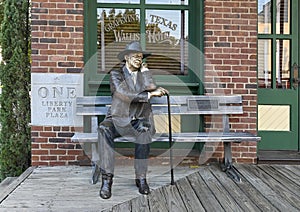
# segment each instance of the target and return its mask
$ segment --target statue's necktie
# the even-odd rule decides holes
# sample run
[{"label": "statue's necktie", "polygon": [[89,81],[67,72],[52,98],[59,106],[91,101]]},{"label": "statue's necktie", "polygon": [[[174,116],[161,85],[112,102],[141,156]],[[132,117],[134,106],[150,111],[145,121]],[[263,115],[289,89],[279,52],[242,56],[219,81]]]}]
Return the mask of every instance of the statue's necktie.
[{"label": "statue's necktie", "polygon": [[131,72],[131,77],[133,81],[134,85],[136,85],[137,77],[137,73],[135,72]]}]

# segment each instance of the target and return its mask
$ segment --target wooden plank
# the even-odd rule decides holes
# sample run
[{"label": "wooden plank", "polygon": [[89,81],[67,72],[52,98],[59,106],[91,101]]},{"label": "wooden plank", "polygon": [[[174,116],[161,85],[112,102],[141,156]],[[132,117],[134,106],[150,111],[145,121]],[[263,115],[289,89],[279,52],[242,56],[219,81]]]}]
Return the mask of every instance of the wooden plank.
[{"label": "wooden plank", "polygon": [[105,115],[106,115],[107,111],[108,111],[108,107],[104,106],[105,107],[101,107],[97,106],[99,107],[77,107],[76,110],[76,115],[87,116]]},{"label": "wooden plank", "polygon": [[1,188],[0,195],[0,205],[2,201],[12,192],[34,171],[35,167],[29,167],[26,171],[21,174],[17,179],[4,189],[2,190]]},{"label": "wooden plank", "polygon": [[0,208],[5,208],[5,211],[58,211],[67,212],[67,211],[71,212],[76,211],[94,211],[111,210],[112,205],[110,204],[106,204],[100,203],[96,201],[85,201],[87,202],[79,201],[74,202],[70,201],[55,201],[53,202],[44,200],[44,201],[38,200],[40,201],[26,200],[18,202],[18,201],[13,202],[12,201],[10,205],[4,204],[6,205],[1,205]]},{"label": "wooden plank", "polygon": [[155,192],[151,192],[148,196],[149,206],[151,212],[156,212],[169,211],[168,208],[168,206],[165,198],[162,192],[162,188],[158,188],[160,189],[156,189]]},{"label": "wooden plank", "polygon": [[[294,211],[298,211],[297,207],[292,206],[294,205],[293,201],[297,201],[298,203],[298,200],[296,199],[287,192],[286,193],[285,189],[282,191],[277,187],[281,184],[277,182],[275,184],[272,179],[267,175],[254,166],[248,166],[241,164],[238,166],[243,168],[238,168],[239,171],[257,190],[261,192],[263,196],[269,200],[269,202],[273,204],[278,210],[283,211],[288,211],[286,210]],[[287,195],[289,196],[285,196],[285,194]],[[266,177],[266,179],[263,178]]]},{"label": "wooden plank", "polygon": [[237,203],[242,209],[243,211],[247,211],[251,212],[253,211],[257,211],[261,210],[259,208],[251,198],[244,193],[245,191],[242,190],[238,185],[242,183],[236,183],[229,178],[228,177],[225,172],[221,172],[220,168],[215,166],[211,166],[209,167],[214,176],[217,178],[222,185],[227,191],[233,197]]},{"label": "wooden plank", "polygon": [[72,142],[87,143],[96,143],[98,140],[98,134],[96,133],[75,133],[71,139]]},{"label": "wooden plank", "polygon": [[194,191],[187,178],[183,178],[178,181],[177,181],[175,185],[176,185],[182,198],[186,208],[187,208],[187,211],[196,211],[198,212],[205,211],[200,201]]},{"label": "wooden plank", "polygon": [[[231,132],[227,133],[219,133],[213,132],[209,133],[203,132],[189,132],[185,133],[173,133],[172,136],[174,142],[216,142],[241,142],[245,141],[250,142],[258,142],[261,138],[248,133],[235,133]],[[71,138],[73,142],[86,143],[84,142],[90,143],[94,143],[98,142],[98,133],[75,133],[73,137]],[[157,134],[152,138],[152,142],[169,142],[168,134],[164,133],[160,133],[162,134]],[[115,139],[116,142],[134,142],[136,138],[132,137],[126,136],[124,137],[120,137]]]},{"label": "wooden plank", "polygon": [[16,177],[6,177],[0,184],[0,191],[3,190],[8,186],[16,179],[18,178]]},{"label": "wooden plank", "polygon": [[203,172],[199,171],[199,173],[200,175],[208,186],[209,188],[215,196],[218,201],[225,211],[242,211],[242,208],[237,204],[235,200],[231,195],[220,183],[207,168],[207,171]]},{"label": "wooden plank", "polygon": [[177,188],[175,185],[169,185],[163,187],[163,193],[167,202],[168,207],[168,211],[181,212],[189,211],[185,208],[185,205]]},{"label": "wooden plank", "polygon": [[[200,176],[199,173],[195,173],[190,175],[186,178],[190,181],[191,186],[196,194],[202,205],[206,211],[224,211],[224,210],[212,192]],[[205,172],[207,169],[202,168],[200,171],[201,172]]]},{"label": "wooden plank", "polygon": [[[242,103],[241,96],[171,96],[170,99],[171,109],[173,114],[235,114],[239,114],[243,113]],[[99,96],[95,97],[89,96],[84,97],[77,97],[76,101],[77,107],[77,113],[83,115],[102,115],[107,109],[111,104],[111,96]],[[151,103],[153,107],[154,112],[158,111],[161,113],[167,114],[166,107],[167,103],[166,98],[162,97],[151,98]],[[239,103],[241,105],[235,105]]]},{"label": "wooden plank", "polygon": [[150,211],[149,208],[148,200],[146,196],[144,195],[142,195],[138,197],[131,200],[132,210],[132,212],[148,212]]},{"label": "wooden plank", "polygon": [[299,186],[300,186],[300,176],[295,174],[295,173],[290,170],[285,167],[287,166],[279,165],[274,165],[270,166],[274,169],[275,169],[280,172],[280,173],[284,175],[292,181]]},{"label": "wooden plank", "polygon": [[[112,212],[112,208],[107,208],[109,209],[104,209],[100,211],[102,212]],[[98,209],[98,211],[99,211],[99,210]]]},{"label": "wooden plank", "polygon": [[[245,195],[254,203],[255,203],[260,210],[263,211],[267,212],[267,211],[271,212],[275,212],[278,211],[266,197],[265,199],[265,196],[261,194],[261,192],[255,188],[252,184],[248,182],[246,178],[242,175],[240,175],[241,179],[241,183],[236,183],[236,187],[237,185]],[[242,169],[242,167],[238,167],[238,170]],[[237,166],[239,165],[234,165]]]},{"label": "wooden plank", "polygon": [[112,100],[112,97],[110,96],[85,96],[81,97],[77,97],[76,100],[76,104],[79,105],[98,105],[102,104],[103,105],[110,104]]},{"label": "wooden plank", "polygon": [[[277,179],[272,175],[275,173],[271,173],[266,170],[267,168],[267,166],[262,165],[260,169],[259,167],[261,166],[255,166],[254,169],[255,170],[254,173],[258,176],[262,178],[261,180],[264,181],[264,182],[272,185],[272,189],[279,195],[282,197],[285,197],[286,200],[289,204],[285,207],[289,207],[289,205],[296,208],[300,210],[300,203],[299,198],[300,200],[300,195],[297,188],[294,188],[296,192],[293,191],[293,188],[287,188],[292,185],[286,184],[285,183],[284,179],[275,180]],[[295,194],[299,193],[298,194],[298,195]]]},{"label": "wooden plank", "polygon": [[[229,106],[223,106],[221,107],[217,110],[189,110],[186,106],[178,105],[174,105],[170,107],[172,116],[173,115],[215,115],[236,114],[242,114],[243,110],[242,106],[233,106],[227,107]],[[78,106],[76,109],[76,115],[89,116],[102,115],[106,115],[110,105],[106,106],[84,107]],[[153,105],[152,104],[153,114],[168,114],[168,110],[167,105]]]},{"label": "wooden plank", "polygon": [[[187,99],[202,100],[217,100],[221,103],[226,104],[235,104],[242,103],[242,99],[241,95],[237,95],[231,96],[230,95],[226,96],[214,96],[194,95],[188,95],[184,96],[170,96],[170,100],[172,104],[187,104]],[[109,104],[112,100],[111,96],[85,96],[81,97],[77,97],[77,101],[76,102],[77,104],[86,105],[92,105]],[[151,99],[151,103],[154,104],[166,104],[166,98],[162,97],[155,97]]]},{"label": "wooden plank", "polygon": [[[22,208],[21,209],[13,208],[14,207],[10,208],[1,208],[0,206],[0,212],[6,212],[21,211],[26,211],[26,209]],[[42,212],[48,212],[49,210],[50,209],[36,208],[33,207],[31,208],[30,209],[31,212],[37,212],[35,211]],[[77,210],[72,210],[75,211]]]},{"label": "wooden plank", "polygon": [[295,174],[300,177],[300,166],[298,165],[288,165],[290,166],[286,166],[286,168],[293,172]]},{"label": "wooden plank", "polygon": [[[95,201],[62,201],[56,200],[50,203],[48,207],[48,210],[49,211],[60,211],[64,212],[83,211],[88,211],[90,212],[95,211],[111,210],[112,212],[112,204],[108,202],[106,204],[98,200],[100,199],[95,199]],[[47,208],[47,207],[43,207],[46,208]]]},{"label": "wooden plank", "polygon": [[1,205],[2,208],[31,208],[31,207],[43,209],[41,208],[48,208],[49,205],[51,200],[47,199],[41,200],[25,199],[23,200],[15,199],[15,201],[6,201],[3,203]]},{"label": "wooden plank", "polygon": [[[292,193],[299,197],[300,200],[300,186],[295,183],[288,178],[290,177],[285,177],[287,176],[280,173],[280,172],[273,168],[267,165],[259,165],[258,168],[265,172],[269,175],[274,179],[274,183],[276,183],[275,180],[282,185],[284,185],[284,187]],[[300,208],[300,203],[299,206],[298,204],[299,208]],[[300,179],[299,177],[298,179]]]},{"label": "wooden plank", "polygon": [[114,206],[113,205],[112,210],[114,212],[120,212],[131,211],[131,202],[129,201],[125,202],[122,203]]}]

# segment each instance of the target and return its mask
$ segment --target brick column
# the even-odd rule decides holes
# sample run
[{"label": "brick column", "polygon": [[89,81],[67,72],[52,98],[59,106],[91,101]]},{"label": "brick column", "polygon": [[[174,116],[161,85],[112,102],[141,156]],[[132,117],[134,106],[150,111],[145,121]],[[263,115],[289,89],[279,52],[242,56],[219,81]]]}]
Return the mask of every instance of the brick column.
[{"label": "brick column", "polygon": [[[32,50],[32,67],[31,69],[32,73],[81,73],[84,65],[83,58],[84,41],[83,18],[83,0],[31,0],[32,9],[31,12],[32,42],[31,46]],[[74,133],[74,128],[69,126],[32,126],[32,165],[61,165],[78,164],[78,161],[86,159],[82,150],[79,144],[70,143],[70,139]]]},{"label": "brick column", "polygon": [[[257,52],[257,0],[206,0],[205,3],[205,50],[206,63],[205,68],[205,85],[207,94],[233,95],[237,94],[243,96],[243,105],[244,115],[235,115],[230,118],[231,127],[237,131],[247,131],[252,133],[256,133],[256,126],[257,82],[256,76]],[[240,162],[255,163],[257,158],[256,153],[256,143],[241,143],[243,144],[233,146],[233,156],[235,161]],[[208,146],[207,150],[214,151],[213,157],[220,159],[223,155],[223,148],[219,146]]]}]

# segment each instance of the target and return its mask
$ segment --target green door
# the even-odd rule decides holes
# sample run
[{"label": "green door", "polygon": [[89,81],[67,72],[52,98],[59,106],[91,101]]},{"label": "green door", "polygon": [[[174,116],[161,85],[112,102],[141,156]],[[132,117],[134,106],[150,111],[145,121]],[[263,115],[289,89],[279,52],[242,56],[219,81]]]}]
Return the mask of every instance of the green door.
[{"label": "green door", "polygon": [[262,137],[262,141],[258,145],[259,150],[299,150],[299,119],[298,115],[299,107],[299,91],[298,84],[295,79],[297,79],[299,59],[299,5],[298,1],[290,0],[258,0],[258,62],[257,66],[258,72],[258,134]]}]

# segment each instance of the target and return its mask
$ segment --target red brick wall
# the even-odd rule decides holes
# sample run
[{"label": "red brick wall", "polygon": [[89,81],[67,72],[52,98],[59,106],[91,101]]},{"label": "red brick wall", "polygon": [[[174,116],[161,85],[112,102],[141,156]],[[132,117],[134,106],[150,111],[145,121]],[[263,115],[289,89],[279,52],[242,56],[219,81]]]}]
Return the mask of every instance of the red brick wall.
[{"label": "red brick wall", "polygon": [[62,127],[32,126],[31,130],[32,130],[32,166],[39,165],[77,165],[80,163],[77,161],[85,160],[87,159],[83,154],[80,144],[71,143],[70,137],[74,136],[73,135],[74,129],[71,127]]},{"label": "red brick wall", "polygon": [[[205,0],[205,30],[204,34],[205,44],[205,55],[206,59],[205,70],[205,87],[208,95],[227,94],[225,95],[236,94],[243,96],[243,103],[244,115],[235,115],[230,118],[230,126],[237,131],[248,131],[256,134],[256,107],[257,99],[256,76],[257,40],[257,0]],[[233,156],[236,162],[246,162],[252,163],[256,162],[256,143],[243,143],[233,147]],[[213,151],[216,158],[220,159],[223,155],[223,148],[219,146],[207,146],[208,154]]]},{"label": "red brick wall", "polygon": [[[32,38],[32,42],[31,46],[32,50],[32,73],[81,73],[84,64],[83,59],[83,37],[83,0],[32,0],[31,20]],[[68,126],[63,127],[43,126],[32,126],[32,165],[61,165],[78,164],[78,161],[87,159],[83,156],[83,152],[79,144],[71,143],[70,139],[73,135],[74,129]]]},{"label": "red brick wall", "polygon": [[33,0],[32,3],[31,17],[32,37],[32,72],[45,73],[49,72],[56,73],[80,73],[83,66],[83,0]]},{"label": "red brick wall", "polygon": [[[239,94],[243,95],[244,114],[231,117],[230,121],[231,127],[239,131],[249,131],[256,134],[256,104],[257,100],[256,91],[256,56],[257,48],[256,44],[257,36],[256,26],[257,12],[256,0],[205,0],[205,25],[204,35],[206,64],[205,69],[205,85],[207,94]],[[83,0],[32,0],[32,73],[81,73],[83,66]],[[32,126],[32,165],[60,165],[79,164],[79,161],[87,161],[80,145],[69,142],[74,130],[68,126],[62,127]],[[236,162],[256,162],[256,144],[243,143],[233,147],[233,155]],[[222,146],[206,146],[209,155],[213,152],[213,157],[219,159],[223,157]]]}]

